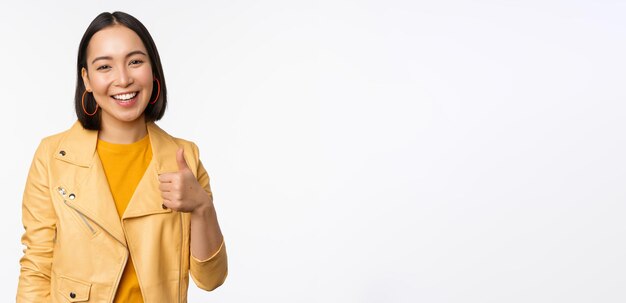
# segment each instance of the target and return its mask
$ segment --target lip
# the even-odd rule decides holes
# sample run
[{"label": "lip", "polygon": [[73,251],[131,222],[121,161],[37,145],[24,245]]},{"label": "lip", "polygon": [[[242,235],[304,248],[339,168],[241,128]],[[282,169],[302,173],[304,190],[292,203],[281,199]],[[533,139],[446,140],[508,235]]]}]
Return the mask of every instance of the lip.
[{"label": "lip", "polygon": [[[126,92],[115,94],[110,96],[111,99],[120,106],[125,107],[132,107],[137,101],[140,94],[140,91],[128,91],[130,92]],[[125,94],[130,93],[134,93],[134,92],[138,93],[132,99],[126,100],[124,101],[113,98],[114,95]]]}]

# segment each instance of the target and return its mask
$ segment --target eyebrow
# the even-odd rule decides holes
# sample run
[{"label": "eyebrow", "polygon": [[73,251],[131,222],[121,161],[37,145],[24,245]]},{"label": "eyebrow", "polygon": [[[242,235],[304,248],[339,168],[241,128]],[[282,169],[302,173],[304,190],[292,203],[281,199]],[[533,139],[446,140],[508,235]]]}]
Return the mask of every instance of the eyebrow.
[{"label": "eyebrow", "polygon": [[[125,56],[127,58],[137,54],[141,54],[142,55],[147,56],[145,53],[139,50],[136,50],[129,53]],[[99,56],[101,57],[96,57],[92,62],[92,64],[96,62],[98,60],[112,60],[112,57],[110,56]]]}]

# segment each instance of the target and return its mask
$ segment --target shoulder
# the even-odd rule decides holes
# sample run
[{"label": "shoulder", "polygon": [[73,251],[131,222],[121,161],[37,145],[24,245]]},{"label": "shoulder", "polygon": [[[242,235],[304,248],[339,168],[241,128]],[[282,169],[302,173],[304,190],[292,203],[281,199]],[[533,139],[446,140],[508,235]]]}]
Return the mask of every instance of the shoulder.
[{"label": "shoulder", "polygon": [[160,126],[153,122],[148,122],[147,125],[149,133],[154,135],[168,138],[172,140],[179,145],[184,146],[195,146],[195,143],[190,140],[174,136],[160,127]]},{"label": "shoulder", "polygon": [[[157,137],[156,140],[159,140],[159,142],[172,142],[178,147],[182,147],[187,155],[192,155],[194,159],[199,159],[199,151],[198,147],[195,142],[190,140],[174,136],[164,130],[154,123],[148,123],[149,132]],[[163,138],[167,138],[167,140],[160,140]]]},{"label": "shoulder", "polygon": [[52,149],[59,145],[62,140],[66,137],[70,130],[69,129],[64,131],[53,134],[45,137],[41,139],[40,144],[51,148]]},{"label": "shoulder", "polygon": [[194,159],[199,159],[199,149],[195,142],[181,138],[176,137],[172,137],[172,138],[176,143],[178,146],[183,148],[185,152],[185,154],[187,154],[191,153],[192,154]]},{"label": "shoulder", "polygon": [[[36,153],[41,156],[42,152],[43,153],[49,154],[49,151],[54,151],[68,135],[74,127],[77,127],[75,123],[73,126],[65,130],[60,132],[54,133],[45,137],[40,140]],[[76,123],[80,123],[77,120]]]}]

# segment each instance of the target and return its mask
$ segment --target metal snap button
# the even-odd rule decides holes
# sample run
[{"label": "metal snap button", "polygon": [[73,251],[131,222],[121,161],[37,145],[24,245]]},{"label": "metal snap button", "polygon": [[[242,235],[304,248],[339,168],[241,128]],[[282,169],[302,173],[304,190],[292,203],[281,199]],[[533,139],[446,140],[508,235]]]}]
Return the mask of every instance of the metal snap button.
[{"label": "metal snap button", "polygon": [[66,193],[65,189],[61,187],[58,187],[58,192],[62,195],[64,196]]},{"label": "metal snap button", "polygon": [[75,198],[75,194],[71,193],[69,196],[69,198],[70,200],[74,200]]},{"label": "metal snap button", "polygon": [[74,292],[70,292],[69,296],[73,299],[77,296],[76,295]]},{"label": "metal snap button", "polygon": [[65,156],[66,154],[67,153],[63,150],[62,150],[58,153],[62,156]]}]

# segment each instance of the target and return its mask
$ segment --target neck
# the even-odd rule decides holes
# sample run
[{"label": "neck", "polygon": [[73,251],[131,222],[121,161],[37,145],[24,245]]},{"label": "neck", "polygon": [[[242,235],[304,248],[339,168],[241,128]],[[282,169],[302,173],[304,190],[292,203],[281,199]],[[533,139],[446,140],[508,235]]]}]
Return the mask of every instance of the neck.
[{"label": "neck", "polygon": [[101,128],[97,135],[99,139],[110,143],[121,144],[128,144],[133,143],[141,139],[147,135],[147,128],[145,120],[143,116],[133,121],[128,122],[111,119],[104,119],[104,115],[101,124]]}]

